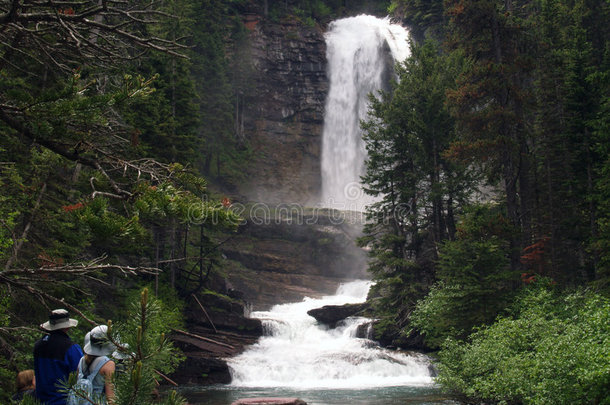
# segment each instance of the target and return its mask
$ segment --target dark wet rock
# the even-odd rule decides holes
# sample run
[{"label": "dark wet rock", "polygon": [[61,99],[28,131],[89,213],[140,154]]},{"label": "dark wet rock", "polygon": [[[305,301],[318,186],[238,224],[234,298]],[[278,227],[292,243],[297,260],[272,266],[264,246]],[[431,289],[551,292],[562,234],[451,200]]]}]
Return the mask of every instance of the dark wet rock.
[{"label": "dark wet rock", "polygon": [[356,330],[356,336],[357,338],[374,340],[373,339],[373,321],[369,321],[359,325],[358,326]]},{"label": "dark wet rock", "polygon": [[172,340],[175,344],[184,354],[186,358],[171,376],[172,380],[181,385],[196,385],[227,384],[231,382],[231,375],[225,359],[239,354],[249,345],[253,344],[263,333],[261,320],[245,317],[247,312],[243,304],[230,298],[214,293],[208,292],[196,295],[197,300],[191,296],[185,309],[186,330],[174,330]]},{"label": "dark wet rock", "polygon": [[197,301],[192,297],[187,300],[187,307],[185,310],[185,317],[188,324],[192,326],[200,326],[212,329],[216,328],[225,331],[235,332],[241,335],[258,337],[262,335],[262,325],[260,320],[247,317],[248,312],[244,303],[213,292],[205,292],[197,295]]},{"label": "dark wet rock", "polygon": [[205,352],[187,352],[185,360],[180,365],[178,369],[172,374],[171,378],[180,385],[200,385],[227,384],[231,382],[231,375],[226,361],[209,355]]},{"label": "dark wet rock", "polygon": [[401,330],[395,326],[386,326],[382,329],[379,328],[379,321],[373,321],[372,326],[372,338],[378,342],[380,346],[392,349],[414,350],[424,352],[428,352],[433,350],[425,344],[423,336],[417,331],[413,330],[406,336]]},{"label": "dark wet rock", "polygon": [[250,200],[274,203],[287,202],[303,202],[317,195],[321,183],[320,164],[320,150],[325,101],[329,86],[326,74],[326,46],[322,29],[304,25],[297,20],[286,19],[279,23],[257,16],[249,16],[246,25],[248,29],[247,44],[241,51],[242,59],[249,67],[249,91],[244,95],[245,101],[241,110],[242,134],[254,152],[246,169],[246,181],[238,185],[238,192]]},{"label": "dark wet rock", "polygon": [[356,316],[362,314],[368,307],[368,303],[360,303],[358,304],[330,305],[308,311],[308,315],[312,316],[319,322],[332,328],[336,327],[337,323],[351,316]]},{"label": "dark wet rock", "polygon": [[361,235],[362,218],[354,214],[329,211],[299,211],[294,212],[284,211],[261,211],[258,217],[248,216],[245,224],[240,227],[239,232],[220,248],[228,260],[225,282],[225,291],[238,290],[242,292],[242,298],[251,303],[256,310],[268,309],[275,304],[299,301],[306,297],[316,297],[335,293],[340,283],[357,279],[369,278],[366,271],[367,261],[366,252],[355,244],[356,238]]}]

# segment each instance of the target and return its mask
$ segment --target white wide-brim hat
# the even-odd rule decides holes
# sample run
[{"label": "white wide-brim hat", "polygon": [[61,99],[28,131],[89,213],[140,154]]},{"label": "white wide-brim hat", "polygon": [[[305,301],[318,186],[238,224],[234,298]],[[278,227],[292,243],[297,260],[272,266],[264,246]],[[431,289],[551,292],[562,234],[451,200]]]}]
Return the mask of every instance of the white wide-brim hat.
[{"label": "white wide-brim hat", "polygon": [[69,318],[69,314],[67,310],[63,309],[54,309],[49,316],[49,321],[46,322],[40,325],[40,327],[48,331],[52,331],[57,330],[74,327],[78,324],[77,320]]},{"label": "white wide-brim hat", "polygon": [[85,345],[83,349],[84,353],[89,355],[96,356],[106,356],[111,354],[117,347],[110,341],[108,337],[107,330],[108,329],[106,325],[95,326],[88,334],[89,340],[85,339]]}]

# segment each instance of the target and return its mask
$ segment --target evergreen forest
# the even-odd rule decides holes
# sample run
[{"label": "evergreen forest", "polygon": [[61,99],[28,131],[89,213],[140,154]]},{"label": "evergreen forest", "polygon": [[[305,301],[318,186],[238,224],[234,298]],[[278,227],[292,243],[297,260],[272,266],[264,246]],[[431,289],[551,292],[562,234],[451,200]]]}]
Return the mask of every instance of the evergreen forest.
[{"label": "evergreen forest", "polygon": [[370,297],[382,325],[375,337],[395,346],[419,344],[437,351],[440,385],[474,403],[547,404],[610,404],[610,300],[608,180],[609,170],[609,58],[608,3],[604,1],[543,0],[539,1],[400,0],[391,7],[409,23],[414,38],[411,57],[397,69],[399,78],[392,91],[371,98],[371,118],[363,123],[369,158],[364,182],[368,192],[381,200],[367,212],[370,220],[360,244],[371,248],[370,270],[377,283]]},{"label": "evergreen forest", "polygon": [[386,346],[430,351],[437,361],[439,383],[446,391],[469,403],[538,404],[610,404],[610,85],[610,8],[607,0],[396,0],[392,1],[258,0],[72,1],[0,0],[0,403],[6,403],[13,392],[16,371],[32,367],[32,346],[41,333],[37,327],[53,308],[65,308],[82,320],[72,339],[81,342],[86,330],[97,324],[109,324],[140,356],[117,383],[117,404],[186,403],[172,391],[152,401],[158,371],[171,375],[182,356],[165,335],[181,324],[182,298],[202,289],[214,289],[213,278],[223,272],[223,258],[218,248],[243,220],[229,208],[232,185],[245,181],[243,170],[253,152],[240,131],[239,110],[251,90],[240,50],[248,35],[241,16],[255,12],[276,23],[288,19],[323,30],[332,19],[361,12],[391,16],[409,27],[412,37],[410,58],[395,67],[397,79],[390,90],[371,95],[370,118],[362,123],[369,159],[362,179],[367,193],[379,199],[367,210],[367,224],[358,243],[370,252],[369,272],[375,283],[368,297],[376,321],[375,338]]}]

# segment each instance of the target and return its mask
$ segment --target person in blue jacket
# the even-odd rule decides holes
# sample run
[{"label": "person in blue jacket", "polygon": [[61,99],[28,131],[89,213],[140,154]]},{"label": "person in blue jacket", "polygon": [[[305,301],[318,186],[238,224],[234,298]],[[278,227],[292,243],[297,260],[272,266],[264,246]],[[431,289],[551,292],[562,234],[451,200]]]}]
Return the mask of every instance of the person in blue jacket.
[{"label": "person in blue jacket", "polygon": [[69,330],[77,325],[78,321],[70,318],[67,309],[57,309],[52,311],[47,322],[40,325],[44,330],[50,332],[35,343],[34,350],[34,365],[36,384],[36,398],[45,405],[66,405],[66,393],[62,389],[61,383],[67,381],[69,374],[77,370],[79,361],[83,354],[81,347],[72,341],[68,335]]}]

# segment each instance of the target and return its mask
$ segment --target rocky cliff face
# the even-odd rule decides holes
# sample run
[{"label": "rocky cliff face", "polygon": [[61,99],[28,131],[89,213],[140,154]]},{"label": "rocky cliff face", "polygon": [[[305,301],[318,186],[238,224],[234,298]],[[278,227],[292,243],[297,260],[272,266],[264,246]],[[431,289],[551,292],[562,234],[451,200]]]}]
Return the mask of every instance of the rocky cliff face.
[{"label": "rocky cliff face", "polygon": [[366,271],[366,252],[355,244],[356,237],[360,236],[362,224],[360,215],[349,216],[340,212],[311,210],[307,212],[290,213],[275,213],[268,217],[249,218],[237,234],[221,248],[228,260],[225,277],[225,292],[239,291],[240,297],[252,305],[255,310],[266,309],[275,304],[299,301],[306,296],[312,297],[334,293],[340,283],[357,278],[368,278]]},{"label": "rocky cliff face", "polygon": [[271,203],[293,202],[304,203],[315,201],[320,188],[320,151],[325,101],[328,90],[328,81],[326,75],[326,47],[323,34],[318,28],[305,26],[295,21],[272,22],[251,14],[244,20],[249,32],[246,55],[251,66],[250,89],[242,110],[243,135],[252,147],[254,155],[248,170],[248,181],[239,188],[239,192],[250,200]]}]

